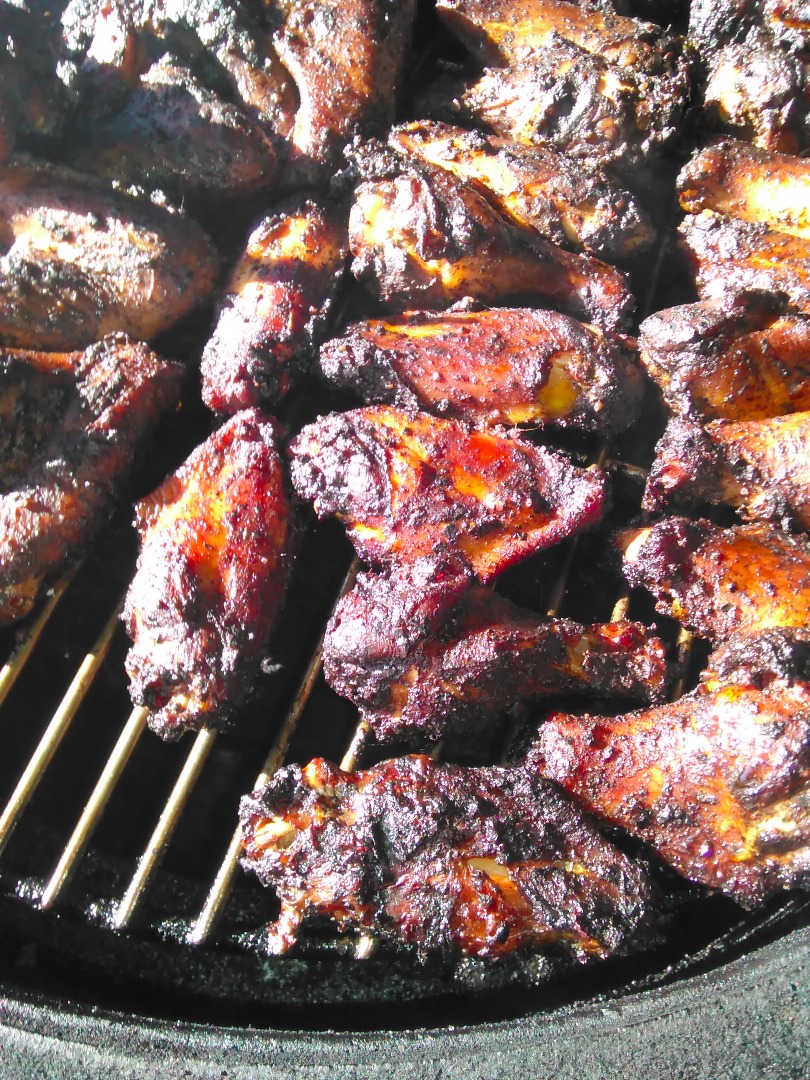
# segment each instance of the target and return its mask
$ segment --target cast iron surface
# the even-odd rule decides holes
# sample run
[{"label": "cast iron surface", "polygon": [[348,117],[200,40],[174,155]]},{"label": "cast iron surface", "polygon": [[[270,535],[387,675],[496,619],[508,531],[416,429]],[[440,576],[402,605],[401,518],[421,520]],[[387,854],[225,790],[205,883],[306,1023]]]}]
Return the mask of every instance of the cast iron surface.
[{"label": "cast iron surface", "polygon": [[810,931],[804,928],[716,970],[666,987],[588,1006],[569,1007],[508,1022],[463,1027],[365,1034],[278,1032],[173,1023],[73,1007],[63,1002],[7,996],[3,1002],[0,1035],[0,1064],[6,1080],[57,1080],[165,1077],[228,1078],[319,1076],[363,1080],[376,1077],[511,1080],[522,1077],[580,1080],[620,1076],[627,1080],[710,1078],[714,1080],[754,1080],[807,1077],[807,1048],[810,1043]]}]

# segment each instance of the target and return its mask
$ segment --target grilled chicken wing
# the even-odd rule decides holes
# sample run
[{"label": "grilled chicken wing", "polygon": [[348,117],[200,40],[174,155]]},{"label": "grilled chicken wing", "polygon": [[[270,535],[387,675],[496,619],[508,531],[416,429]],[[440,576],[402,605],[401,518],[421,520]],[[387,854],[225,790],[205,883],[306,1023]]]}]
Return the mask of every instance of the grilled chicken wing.
[{"label": "grilled chicken wing", "polygon": [[810,409],[810,316],[797,313],[775,294],[748,292],[726,298],[699,302],[656,312],[641,323],[638,340],[641,358],[649,374],[658,384],[670,409],[677,414],[693,414],[708,420],[751,421]]},{"label": "grilled chicken wing", "polygon": [[293,946],[303,919],[325,915],[343,929],[369,930],[391,941],[413,945],[422,951],[496,958],[518,949],[562,949],[582,960],[631,947],[634,933],[639,944],[652,899],[645,869],[600,836],[591,823],[559,789],[523,771],[433,764],[426,756],[397,758],[364,772],[347,773],[322,760],[281,769],[262,789],[243,799],[240,812],[246,866],[279,895],[282,914],[270,931],[270,942],[279,953]]},{"label": "grilled chicken wing", "polygon": [[359,185],[350,215],[349,244],[353,257],[352,272],[374,295],[393,308],[444,307],[469,295],[485,303],[503,302],[514,296],[529,297],[610,330],[625,328],[634,303],[623,273],[591,257],[567,252],[528,229],[504,218],[482,194],[442,169],[429,168]]},{"label": "grilled chicken wing", "polygon": [[330,685],[359,708],[363,720],[379,742],[395,739],[423,747],[450,735],[475,736],[491,732],[504,713],[515,706],[553,695],[629,698],[649,702],[663,699],[668,675],[664,647],[642,624],[623,622],[587,626],[564,619],[549,620],[517,607],[485,588],[473,587],[420,641],[403,621],[418,606],[418,600],[409,601],[401,580],[362,574],[353,590],[341,599],[327,628],[323,649],[324,671]]},{"label": "grilled chicken wing", "polygon": [[138,568],[127,595],[123,618],[133,643],[126,660],[133,701],[151,709],[150,725],[162,738],[175,739],[186,730],[226,721],[251,688],[284,595],[292,554],[293,524],[282,463],[277,452],[274,424],[248,409],[236,415],[204,442],[153,494],[136,504],[136,524],[142,541]]},{"label": "grilled chicken wing", "polygon": [[728,644],[710,663],[710,670],[697,690],[668,705],[617,717],[554,715],[543,725],[533,756],[545,775],[560,784],[587,809],[648,842],[661,857],[687,878],[726,892],[745,907],[752,907],[780,889],[810,885],[810,650],[805,636],[770,630],[763,635]]},{"label": "grilled chicken wing", "polygon": [[319,338],[343,273],[347,254],[345,214],[341,206],[315,195],[286,199],[256,225],[225,286],[212,335],[203,351],[201,366],[203,400],[216,412],[231,413],[245,407],[272,404],[286,393],[295,374],[303,368]]},{"label": "grilled chicken wing", "polygon": [[0,176],[0,226],[4,239],[0,265],[0,341],[10,345],[35,348],[64,349],[82,346],[115,331],[122,331],[146,341],[165,331],[209,297],[214,287],[218,259],[212,246],[196,223],[141,200],[131,198],[67,170],[19,161],[8,165]]},{"label": "grilled chicken wing", "polygon": [[624,553],[624,571],[631,585],[646,587],[656,599],[658,610],[679,620],[711,640],[722,640],[734,632],[750,633],[773,627],[805,627],[810,625],[810,543],[806,538],[790,535],[766,525],[754,524],[725,529],[704,521],[670,518],[647,528],[625,531],[618,541]]},{"label": "grilled chicken wing", "polygon": [[623,190],[598,169],[584,171],[573,160],[549,146],[531,146],[433,121],[421,121],[393,128],[389,135],[389,145],[406,157],[421,160],[432,166],[447,169],[461,180],[475,184],[506,216],[573,251],[585,251],[609,261],[623,260],[650,247],[656,235],[650,219],[632,194]]},{"label": "grilled chicken wing", "polygon": [[604,478],[595,468],[579,469],[563,457],[515,436],[472,430],[459,422],[437,419],[426,414],[379,406],[329,415],[304,428],[291,445],[293,482],[300,496],[313,502],[318,516],[336,515],[345,525],[358,554],[374,565],[393,569],[432,553],[469,568],[482,582],[488,582],[508,566],[598,521],[604,502]]},{"label": "grilled chicken wing", "polygon": [[731,3],[718,4],[713,0],[696,0],[691,4],[688,37],[700,59],[699,95],[703,118],[712,127],[730,132],[765,149],[795,153],[806,147],[810,138],[810,69],[807,62],[808,51],[807,18],[779,0],[735,0]]},{"label": "grilled chicken wing", "polygon": [[417,312],[352,325],[341,336],[325,343],[320,349],[320,367],[326,377],[339,386],[356,390],[367,402],[381,402],[458,418],[480,425],[533,423],[602,431],[623,431],[638,415],[644,384],[630,341],[556,312],[526,308],[474,310],[461,306],[443,313]]},{"label": "grilled chicken wing", "polygon": [[507,5],[481,0],[449,0],[436,5],[439,15],[486,66],[482,76],[472,86],[452,77],[429,92],[426,101],[455,112],[463,118],[481,123],[497,134],[526,143],[549,144],[590,165],[616,165],[627,173],[645,161],[651,153],[672,139],[680,127],[689,91],[689,74],[680,39],[658,26],[597,9],[596,5],[566,3],[555,0],[533,0]]},{"label": "grilled chicken wing", "polygon": [[673,502],[680,505],[694,505],[701,502],[724,503],[740,510],[746,519],[772,521],[786,528],[810,529],[810,411],[768,419],[742,422],[714,421],[703,427],[694,421],[683,418],[671,420],[656,450],[656,458],[649,476],[643,504],[646,510],[656,510]]},{"label": "grilled chicken wing", "polygon": [[290,152],[286,171],[287,185],[293,187],[322,184],[329,177],[342,149],[353,137],[371,127],[386,128],[393,119],[398,87],[409,44],[416,7],[416,0],[272,0],[269,17],[276,27],[272,38],[281,59],[295,81],[301,102],[290,137]]},{"label": "grilled chicken wing", "polygon": [[31,610],[44,584],[82,553],[105,520],[154,422],[178,399],[182,367],[159,358],[146,347],[116,335],[77,353],[62,354],[0,349],[0,624],[21,618]]},{"label": "grilled chicken wing", "polygon": [[677,182],[680,204],[685,211],[693,213],[709,210],[736,219],[765,225],[768,229],[810,240],[810,161],[791,155],[762,150],[741,141],[728,139],[696,153],[679,175]]},{"label": "grilled chicken wing", "polygon": [[269,190],[276,174],[276,155],[270,140],[257,121],[235,105],[224,101],[204,86],[190,69],[173,59],[163,59],[145,71],[128,95],[122,108],[110,107],[106,100],[95,109],[83,109],[71,135],[75,148],[70,162],[76,168],[122,182],[166,191],[176,199],[203,205]]},{"label": "grilled chicken wing", "polygon": [[774,230],[763,225],[720,216],[706,210],[700,214],[687,216],[680,228],[700,297],[707,299],[723,296],[750,289],[783,292],[800,311],[810,314],[810,240]]}]

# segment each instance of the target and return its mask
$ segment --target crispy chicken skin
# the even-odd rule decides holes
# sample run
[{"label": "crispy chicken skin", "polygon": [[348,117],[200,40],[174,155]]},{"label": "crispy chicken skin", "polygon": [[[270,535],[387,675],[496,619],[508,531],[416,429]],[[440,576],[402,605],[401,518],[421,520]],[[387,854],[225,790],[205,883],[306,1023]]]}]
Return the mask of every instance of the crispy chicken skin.
[{"label": "crispy chicken skin", "polygon": [[670,409],[676,414],[693,415],[709,420],[751,421],[810,409],[810,316],[797,313],[778,295],[766,293],[746,292],[733,296],[660,310],[641,322],[638,339],[641,360],[650,376],[657,382]]},{"label": "crispy chicken skin", "polygon": [[642,624],[625,622],[587,626],[564,619],[548,619],[518,607],[485,588],[473,587],[420,640],[404,621],[419,604],[409,599],[401,578],[361,574],[354,588],[340,600],[328,625],[323,648],[324,673],[331,687],[354,703],[378,742],[397,739],[422,748],[448,736],[474,737],[491,733],[508,709],[545,697],[560,695],[631,699],[648,702],[663,700],[668,674],[664,647]]},{"label": "crispy chicken skin", "polygon": [[693,214],[708,210],[736,219],[765,225],[769,229],[810,240],[810,161],[796,156],[763,150],[739,140],[728,139],[697,152],[679,174],[677,182],[680,204],[685,211]]},{"label": "crispy chicken skin", "polygon": [[273,404],[286,393],[295,375],[304,368],[322,333],[344,271],[347,255],[346,216],[343,206],[316,195],[290,197],[257,222],[223,289],[212,335],[203,351],[201,365],[203,399],[213,411],[230,414],[246,407]]},{"label": "crispy chicken skin", "polygon": [[510,565],[598,521],[605,498],[604,476],[594,467],[584,469],[572,466],[566,458],[512,435],[470,429],[462,423],[382,406],[330,414],[305,427],[291,445],[293,484],[301,497],[312,502],[319,517],[335,515],[343,522],[359,555],[373,565],[392,569],[431,554],[466,567],[485,584]]},{"label": "crispy chicken skin", "polygon": [[14,621],[29,613],[44,585],[82,554],[112,509],[127,476],[154,423],[178,399],[182,366],[161,359],[144,346],[119,335],[102,340],[81,352],[66,354],[0,349],[0,623]]},{"label": "crispy chicken skin", "polygon": [[260,790],[243,799],[240,810],[245,857],[242,863],[278,894],[282,913],[270,932],[270,947],[281,953],[294,945],[301,922],[312,916],[328,917],[342,929],[369,930],[389,941],[415,946],[420,952],[497,958],[519,949],[562,949],[583,961],[641,944],[653,896],[645,868],[607,842],[561,790],[524,771],[434,764],[424,755],[390,760],[364,772],[346,773],[322,759],[282,769]]},{"label": "crispy chicken skin", "polygon": [[767,419],[741,422],[713,421],[704,426],[683,417],[671,420],[656,449],[656,458],[649,476],[643,504],[645,510],[654,511],[671,504],[687,506],[706,502],[727,504],[739,510],[746,519],[775,522],[785,528],[810,529],[810,411]]},{"label": "crispy chicken skin", "polygon": [[735,632],[751,633],[774,627],[805,627],[810,625],[810,542],[804,537],[794,536],[763,524],[750,524],[724,529],[705,521],[691,521],[673,516],[648,528],[628,530],[619,535],[619,545],[624,554],[624,571],[631,585],[647,588],[655,598],[658,610],[683,622],[702,636],[719,642]]},{"label": "crispy chicken skin", "polygon": [[0,176],[0,225],[4,239],[0,265],[0,341],[11,346],[57,350],[81,347],[117,330],[148,342],[208,299],[216,282],[217,258],[210,241],[194,222],[143,200],[132,198],[69,170],[19,160],[7,166]]},{"label": "crispy chicken skin", "polygon": [[571,250],[584,251],[611,262],[624,260],[649,248],[656,236],[652,223],[633,195],[623,190],[599,169],[585,171],[570,158],[549,146],[531,146],[434,121],[420,121],[394,127],[389,134],[388,144],[403,155],[452,172],[459,179],[476,185],[506,216]]},{"label": "crispy chicken skin", "polygon": [[699,688],[673,703],[619,717],[553,715],[543,724],[532,757],[545,775],[563,786],[586,809],[648,842],[661,857],[687,878],[724,891],[749,909],[780,889],[810,885],[810,649],[805,635],[775,630],[728,643],[712,660]]},{"label": "crispy chicken skin", "polygon": [[290,148],[285,174],[287,187],[324,184],[338,161],[341,149],[356,135],[370,128],[384,129],[392,122],[400,79],[410,43],[411,32],[416,10],[416,0],[271,0],[267,14],[276,27],[272,37],[279,56],[295,81],[301,102],[289,140]]},{"label": "crispy chicken skin", "polygon": [[474,310],[461,306],[441,313],[417,312],[354,324],[321,347],[319,363],[323,374],[336,385],[356,391],[364,400],[414,408],[467,421],[478,426],[529,424],[598,431],[624,431],[638,415],[644,384],[631,341],[553,311],[525,308]]},{"label": "crispy chicken skin", "polygon": [[349,246],[353,256],[352,273],[376,297],[395,310],[417,307],[442,308],[467,296],[488,303],[502,303],[512,297],[530,298],[608,330],[626,329],[634,302],[623,273],[589,256],[567,252],[528,229],[504,218],[481,193],[442,169],[427,167],[392,178],[365,182],[358,187],[349,221]]},{"label": "crispy chicken skin", "polygon": [[765,225],[728,218],[704,210],[701,214],[687,216],[679,229],[700,297],[709,299],[752,289],[785,293],[795,308],[810,314],[810,240],[770,229]]},{"label": "crispy chicken skin", "polygon": [[133,701],[151,709],[150,726],[165,739],[175,739],[188,729],[225,722],[251,688],[284,595],[292,557],[293,525],[282,462],[277,451],[275,425],[256,411],[247,410],[236,415],[209,437],[154,493],[136,504],[136,526],[142,541],[137,570],[127,595],[123,618],[133,644],[125,660]]},{"label": "crispy chicken skin", "polygon": [[96,109],[83,109],[80,122],[73,128],[71,164],[78,169],[104,176],[121,183],[159,189],[176,198],[203,207],[215,200],[233,199],[270,189],[276,174],[276,155],[271,142],[259,123],[236,105],[223,101],[203,84],[189,68],[176,61],[162,59],[143,73],[119,110],[104,102]]},{"label": "crispy chicken skin", "polygon": [[428,92],[426,104],[456,112],[464,121],[476,121],[495,133],[525,143],[549,144],[590,165],[613,165],[629,173],[674,137],[680,126],[688,98],[690,77],[680,38],[654,24],[620,16],[588,4],[563,3],[556,0],[531,0],[510,5],[482,0],[451,0],[437,5],[437,13],[486,66],[480,78],[470,86],[465,78],[451,77]]}]

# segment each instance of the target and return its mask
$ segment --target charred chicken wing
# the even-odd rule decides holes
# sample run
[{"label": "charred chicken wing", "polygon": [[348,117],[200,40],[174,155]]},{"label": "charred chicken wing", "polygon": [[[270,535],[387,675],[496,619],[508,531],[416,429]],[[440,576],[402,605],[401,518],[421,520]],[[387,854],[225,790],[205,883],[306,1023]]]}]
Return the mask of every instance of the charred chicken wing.
[{"label": "charred chicken wing", "polygon": [[334,384],[357,391],[367,402],[379,402],[454,417],[481,426],[527,423],[597,431],[624,431],[638,414],[644,384],[630,341],[553,311],[524,308],[474,310],[461,306],[442,313],[416,312],[352,325],[339,337],[326,342],[320,349],[320,369]]},{"label": "charred chicken wing", "polygon": [[775,522],[785,528],[810,529],[810,411],[768,419],[742,422],[712,421],[704,428],[694,421],[683,418],[671,420],[656,450],[656,458],[649,477],[643,505],[646,510],[655,510],[672,502],[683,505],[694,505],[701,502],[724,503],[740,510],[745,518]]},{"label": "charred chicken wing", "polygon": [[321,333],[344,269],[347,254],[345,215],[340,206],[317,196],[286,199],[256,225],[225,286],[212,336],[203,350],[201,366],[203,400],[216,412],[233,413],[244,407],[274,404],[287,390],[296,372],[302,369]]},{"label": "charred chicken wing", "polygon": [[0,624],[18,619],[30,612],[44,584],[83,552],[107,516],[153,423],[178,399],[182,367],[160,359],[146,347],[118,336],[105,339],[82,352],[63,354],[0,349]]},{"label": "charred chicken wing", "polygon": [[671,518],[648,528],[624,532],[620,538],[626,576],[632,585],[646,587],[656,599],[658,610],[679,620],[711,640],[722,640],[734,632],[754,632],[773,627],[805,627],[810,625],[810,541],[758,523],[724,529],[705,521]]},{"label": "charred chicken wing", "polygon": [[810,885],[810,649],[805,636],[774,630],[730,643],[710,661],[710,670],[697,690],[670,704],[618,717],[553,715],[542,727],[533,757],[544,773],[570,792],[586,809],[640,837],[685,877],[724,891],[748,908],[780,889]]},{"label": "charred chicken wing", "polygon": [[165,331],[211,296],[218,264],[214,248],[197,225],[182,216],[112,190],[78,174],[58,168],[18,161],[7,166],[0,176],[0,224],[4,239],[0,265],[0,341],[8,345],[55,350],[84,346],[112,332],[121,331],[146,341]]},{"label": "charred chicken wing", "polygon": [[416,946],[419,951],[495,958],[520,949],[562,949],[583,960],[640,944],[651,904],[651,888],[645,869],[604,839],[561,790],[524,771],[433,764],[426,756],[396,758],[364,772],[347,773],[322,760],[281,769],[261,790],[243,799],[240,812],[246,865],[281,899],[281,915],[270,931],[271,946],[280,953],[294,945],[302,921],[311,916],[325,916],[342,928],[372,931],[390,941]]},{"label": "charred chicken wing", "polygon": [[532,231],[506,219],[479,191],[442,169],[427,167],[388,179],[363,182],[357,190],[349,224],[349,245],[353,256],[352,273],[378,298],[399,311],[409,307],[444,307],[467,296],[488,303],[501,303],[512,297],[528,297],[609,330],[625,328],[634,303],[623,273],[589,256],[567,252]]},{"label": "charred chicken wing", "polygon": [[336,515],[345,525],[358,554],[373,565],[392,569],[428,555],[442,556],[467,568],[483,582],[488,582],[506,567],[598,521],[604,502],[604,479],[597,469],[573,467],[566,458],[512,435],[472,430],[459,422],[437,419],[426,414],[380,406],[329,415],[304,428],[291,445],[293,482],[299,494],[313,503],[318,516]]},{"label": "charred chicken wing", "polygon": [[406,620],[418,603],[409,603],[399,580],[362,574],[353,590],[341,599],[327,628],[323,651],[325,678],[336,691],[354,703],[377,740],[401,739],[422,747],[450,735],[474,736],[492,731],[497,720],[511,707],[553,695],[630,698],[649,702],[663,699],[668,676],[664,648],[641,624],[624,622],[586,626],[564,619],[547,619],[520,608],[479,586],[468,591],[438,625],[419,640]]},{"label": "charred chicken wing", "polygon": [[461,180],[475,184],[501,211],[521,225],[533,229],[554,242],[576,251],[585,251],[610,262],[625,259],[650,247],[656,234],[650,220],[633,195],[619,187],[599,169],[583,170],[574,160],[549,146],[531,146],[434,121],[422,121],[396,127],[389,133],[389,145],[404,155],[450,171]]},{"label": "charred chicken wing", "polygon": [[186,730],[225,721],[251,688],[284,595],[292,554],[293,522],[273,423],[248,410],[236,415],[204,442],[153,494],[136,504],[136,524],[142,541],[138,567],[128,593],[123,617],[133,644],[125,661],[134,701],[151,709],[150,726],[164,738],[175,739]]},{"label": "charred chicken wing", "polygon": [[656,312],[641,323],[638,340],[642,362],[663,393],[667,405],[675,414],[694,415],[710,420],[749,421],[810,409],[810,316],[799,314],[775,294],[750,292],[727,298],[703,301]]}]

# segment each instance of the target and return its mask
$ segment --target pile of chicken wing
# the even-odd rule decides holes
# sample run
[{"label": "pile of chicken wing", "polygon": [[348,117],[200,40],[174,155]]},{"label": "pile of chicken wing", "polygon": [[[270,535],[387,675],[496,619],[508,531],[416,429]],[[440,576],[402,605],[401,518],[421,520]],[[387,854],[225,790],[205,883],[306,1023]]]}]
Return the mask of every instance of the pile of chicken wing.
[{"label": "pile of chicken wing", "polygon": [[[300,535],[319,517],[341,522],[361,568],[326,625],[322,665],[329,687],[356,706],[366,747],[379,763],[351,773],[321,759],[284,767],[241,804],[245,863],[282,901],[267,948],[290,950],[308,922],[322,920],[426,952],[498,957],[517,949],[563,951],[581,960],[640,949],[653,940],[669,870],[749,906],[810,880],[810,157],[810,24],[799,3],[617,0],[71,0],[58,7],[0,1],[0,523],[0,621],[23,618],[58,574],[84,553],[127,488],[153,427],[176,408],[199,413],[201,442],[134,511],[141,552],[124,608],[131,694],[164,739],[207,725],[228,726],[260,682],[293,578]],[[519,582],[553,577],[578,543],[623,575],[628,597],[605,622],[522,605]],[[677,671],[674,644],[678,623],[713,647],[704,671]],[[620,453],[649,466],[644,494],[621,494],[611,460]],[[669,273],[679,283],[675,307],[655,302]],[[319,416],[319,400],[345,404]]]}]

